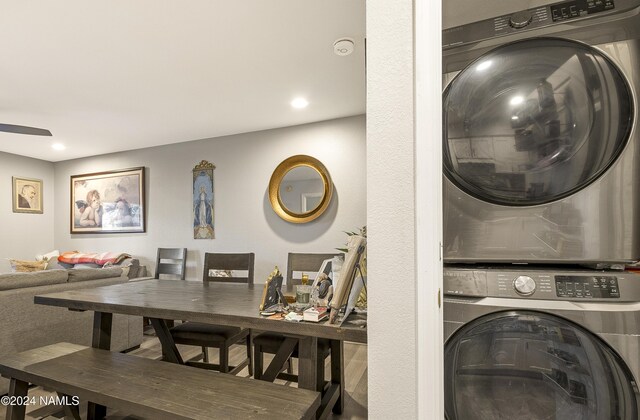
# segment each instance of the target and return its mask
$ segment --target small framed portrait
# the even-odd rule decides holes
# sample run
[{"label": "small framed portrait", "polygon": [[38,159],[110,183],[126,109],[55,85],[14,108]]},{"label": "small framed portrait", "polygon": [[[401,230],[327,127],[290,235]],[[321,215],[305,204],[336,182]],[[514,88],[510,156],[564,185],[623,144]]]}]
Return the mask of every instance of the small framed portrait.
[{"label": "small framed portrait", "polygon": [[24,178],[18,177],[12,177],[13,205],[13,213],[30,213],[43,214],[43,181],[39,179]]},{"label": "small framed portrait", "polygon": [[270,310],[273,306],[277,305],[280,298],[280,294],[282,285],[283,277],[279,270],[276,268],[269,276],[265,282],[261,301],[259,307],[260,311],[265,311]]},{"label": "small framed portrait", "polygon": [[145,214],[144,167],[71,176],[71,199],[70,208],[71,226],[70,233],[74,234],[81,233],[126,233],[145,232]]}]

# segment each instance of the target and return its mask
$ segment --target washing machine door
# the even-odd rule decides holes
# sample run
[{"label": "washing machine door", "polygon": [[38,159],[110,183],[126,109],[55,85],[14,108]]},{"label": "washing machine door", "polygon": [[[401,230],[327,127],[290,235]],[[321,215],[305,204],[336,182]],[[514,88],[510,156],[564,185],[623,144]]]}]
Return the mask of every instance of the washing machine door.
[{"label": "washing machine door", "polygon": [[549,314],[526,311],[510,311],[485,316],[467,324],[450,337],[445,346],[445,413],[448,420],[543,419],[579,419],[583,420],[618,419],[638,419],[636,398],[628,371],[619,357],[598,337],[572,322]]},{"label": "washing machine door", "polygon": [[592,183],[614,163],[625,147],[631,131],[633,112],[633,98],[626,80],[614,63],[599,50],[579,42],[554,38],[538,38],[511,43],[498,48],[482,56],[457,75],[447,87],[443,95],[444,119],[443,158],[445,175],[463,191],[483,201],[508,206],[536,205],[551,202],[572,194]]}]

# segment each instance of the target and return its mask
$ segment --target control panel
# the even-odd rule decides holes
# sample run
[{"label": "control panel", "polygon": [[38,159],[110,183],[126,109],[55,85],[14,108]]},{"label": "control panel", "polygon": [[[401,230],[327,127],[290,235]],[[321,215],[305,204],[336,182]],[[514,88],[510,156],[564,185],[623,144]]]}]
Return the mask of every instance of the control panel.
[{"label": "control panel", "polygon": [[540,269],[526,267],[521,269],[506,266],[490,267],[462,267],[454,265],[446,265],[443,272],[444,295],[479,298],[489,297],[500,298],[578,301],[627,302],[640,302],[640,275],[623,271],[616,272],[599,270],[579,269]]},{"label": "control panel", "polygon": [[602,299],[611,299],[620,298],[620,294],[619,290],[617,277],[604,275],[598,276],[560,275],[555,277],[556,293],[558,297],[567,297],[587,299],[597,298]]},{"label": "control panel", "polygon": [[621,7],[616,6],[613,0],[571,0],[521,11],[465,25],[447,29],[443,31],[443,48],[448,48],[515,33],[525,30],[540,28],[571,20],[584,19],[599,13],[611,12],[617,9],[623,11],[633,7],[636,0],[615,0]]},{"label": "control panel", "polygon": [[614,8],[613,0],[575,0],[556,4],[549,6],[553,23],[554,22],[566,20],[586,16],[590,14],[606,11]]}]

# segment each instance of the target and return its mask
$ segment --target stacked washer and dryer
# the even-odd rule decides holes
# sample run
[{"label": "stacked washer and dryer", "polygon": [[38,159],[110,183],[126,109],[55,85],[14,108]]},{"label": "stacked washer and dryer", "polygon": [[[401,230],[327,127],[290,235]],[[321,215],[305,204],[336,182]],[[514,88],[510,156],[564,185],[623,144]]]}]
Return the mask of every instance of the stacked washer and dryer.
[{"label": "stacked washer and dryer", "polygon": [[639,415],[640,345],[640,276],[623,270],[626,265],[640,261],[640,132],[637,125],[640,90],[640,0],[573,0],[530,8],[443,31],[443,59],[445,86],[443,97],[444,226],[445,410],[448,419],[637,419]]}]

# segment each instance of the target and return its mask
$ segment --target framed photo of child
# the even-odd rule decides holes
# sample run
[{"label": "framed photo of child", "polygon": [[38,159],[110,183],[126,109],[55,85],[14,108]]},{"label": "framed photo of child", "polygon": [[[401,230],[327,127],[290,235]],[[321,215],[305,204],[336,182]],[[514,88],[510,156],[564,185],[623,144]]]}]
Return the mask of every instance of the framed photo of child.
[{"label": "framed photo of child", "polygon": [[18,177],[12,177],[13,203],[13,213],[30,213],[43,214],[43,181],[39,179],[24,178]]},{"label": "framed photo of child", "polygon": [[70,229],[71,234],[82,233],[125,233],[146,232],[145,214],[144,167],[118,170],[71,176]]}]

